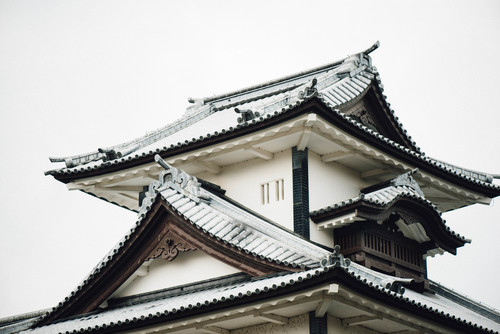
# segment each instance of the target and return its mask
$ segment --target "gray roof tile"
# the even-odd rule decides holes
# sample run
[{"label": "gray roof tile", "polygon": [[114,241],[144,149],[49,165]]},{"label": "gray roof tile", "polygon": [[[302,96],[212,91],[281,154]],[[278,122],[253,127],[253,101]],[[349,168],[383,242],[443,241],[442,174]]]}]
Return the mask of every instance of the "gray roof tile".
[{"label": "gray roof tile", "polygon": [[[68,161],[68,167],[47,172],[47,174],[77,174],[82,172],[96,170],[102,167],[121,163],[186,145],[232,131],[236,128],[246,127],[276,116],[306,101],[312,97],[301,98],[299,93],[309,86],[312,79],[316,77],[318,90],[317,97],[350,124],[368,133],[375,138],[426,163],[470,182],[492,189],[500,190],[500,186],[491,183],[492,177],[486,174],[468,170],[427,157],[419,149],[407,134],[397,117],[393,117],[401,132],[413,145],[415,149],[409,149],[387,138],[335,109],[361,95],[372,85],[382,93],[383,87],[380,82],[380,78],[374,66],[360,65],[361,70],[352,77],[339,77],[339,67],[342,62],[337,62],[324,67],[322,71],[309,71],[304,74],[285,78],[286,85],[277,81],[270,85],[262,85],[252,90],[243,90],[237,95],[229,95],[205,99],[207,103],[191,109],[180,119],[166,126],[134,140],[105,149],[121,152],[116,158],[110,161],[101,151],[67,158],[53,159],[53,161]],[[238,124],[237,119],[238,115],[233,111],[236,106],[241,109],[249,109],[261,112],[262,116],[247,123]],[[392,114],[395,113],[384,99],[383,101]],[[351,56],[343,62],[353,61]]]},{"label": "gray roof tile", "polygon": [[[483,329],[485,333],[492,333],[500,331],[500,325],[498,321],[498,313],[484,306],[472,305],[469,299],[455,292],[443,291],[445,288],[431,281],[431,286],[435,294],[419,293],[408,288],[394,292],[393,285],[407,285],[412,280],[406,279],[399,279],[376,272],[353,263],[348,267],[333,268],[329,267],[309,269],[303,272],[278,274],[258,279],[244,279],[205,287],[182,293],[170,293],[162,297],[151,298],[139,302],[119,304],[96,313],[92,313],[35,329],[29,332],[41,333],[89,332],[95,330],[102,330],[133,322],[138,323],[145,320],[163,317],[167,317],[172,314],[186,312],[193,309],[228,302],[257,294],[261,294],[264,299],[266,293],[296,285],[299,290],[302,283],[319,278],[335,270],[343,271],[359,284],[364,285],[382,294],[390,297],[396,302],[404,303],[471,327]],[[158,291],[155,296],[162,294]]]}]

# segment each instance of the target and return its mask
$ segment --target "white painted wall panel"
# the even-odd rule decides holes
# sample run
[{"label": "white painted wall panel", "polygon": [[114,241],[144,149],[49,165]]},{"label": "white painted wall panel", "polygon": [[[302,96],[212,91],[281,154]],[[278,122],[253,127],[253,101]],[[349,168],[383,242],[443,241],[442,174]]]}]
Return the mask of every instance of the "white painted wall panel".
[{"label": "white painted wall panel", "polygon": [[172,287],[186,284],[230,274],[238,273],[238,270],[222,262],[221,262],[201,251],[197,250],[198,251],[182,252],[172,261],[170,261],[160,258],[153,260],[149,267],[147,276],[138,277],[125,288],[118,292],[112,297],[123,297]]},{"label": "white painted wall panel", "polygon": [[[219,185],[227,191],[226,195],[242,204],[252,210],[293,231],[293,209],[292,186],[292,171],[291,150],[275,153],[273,159],[267,160],[258,158],[228,166],[225,166],[220,174],[205,173],[197,176],[201,178]],[[284,182],[284,199],[277,201],[273,182],[282,178]],[[261,196],[261,185],[271,181],[269,203],[263,204]]]},{"label": "white painted wall panel", "polygon": [[[359,190],[364,186],[361,181],[358,173],[350,169],[335,163],[326,163],[322,162],[320,156],[309,150],[308,171],[309,169],[309,201],[310,211],[314,211],[353,197],[359,195]],[[310,236],[311,240],[330,247],[334,247],[333,234],[331,230],[318,231],[315,223],[310,221]]]},{"label": "white painted wall panel", "polygon": [[309,152],[309,181],[310,203],[310,210],[313,211],[359,195],[359,190],[365,186],[361,180],[358,172],[343,166],[337,163],[326,163],[322,162],[320,156],[313,152]]}]

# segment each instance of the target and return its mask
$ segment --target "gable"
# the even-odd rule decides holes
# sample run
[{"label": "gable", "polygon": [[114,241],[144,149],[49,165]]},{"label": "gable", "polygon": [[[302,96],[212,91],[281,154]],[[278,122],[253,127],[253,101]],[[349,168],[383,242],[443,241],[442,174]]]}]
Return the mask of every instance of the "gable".
[{"label": "gable", "polygon": [[[180,251],[175,258],[165,258],[161,257],[144,262],[139,269],[112,294],[109,299],[123,298],[128,296],[142,294],[154,291],[211,279],[227,275],[239,273],[239,270],[214,258],[201,250],[190,250],[188,251]],[[177,244],[181,244],[179,241],[173,241]]]},{"label": "gable", "polygon": [[[173,271],[156,260],[176,261],[178,255],[200,252],[206,253],[209,257],[192,256],[186,269],[200,260],[209,260],[203,266],[216,262],[222,272],[228,273],[241,271],[252,276],[260,276],[285,271],[301,271],[312,266],[317,266],[322,259],[328,256],[329,252],[274,224],[202,188],[196,178],[168,165],[157,155],[157,162],[166,169],[160,174],[159,179],[151,184],[142,205],[136,225],[69,297],[42,320],[41,325],[60,319],[96,310],[104,302],[116,291],[124,286],[119,293],[125,293],[127,289],[123,284],[134,283],[128,290],[147,290],[154,287],[156,278],[165,270]],[[139,268],[149,261],[155,261],[155,275],[146,280],[136,279],[145,272]]]},{"label": "gable", "polygon": [[364,126],[409,149],[419,152],[420,150],[407,134],[401,125],[396,119],[386,100],[383,96],[380,86],[373,83],[360,98],[347,105],[343,106],[338,110]]}]

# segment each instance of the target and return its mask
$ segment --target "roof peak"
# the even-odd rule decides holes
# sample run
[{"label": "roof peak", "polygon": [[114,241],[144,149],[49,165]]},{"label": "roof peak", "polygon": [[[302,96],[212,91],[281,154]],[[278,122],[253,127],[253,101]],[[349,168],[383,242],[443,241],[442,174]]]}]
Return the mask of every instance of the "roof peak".
[{"label": "roof peak", "polygon": [[159,176],[159,179],[150,183],[149,188],[145,195],[143,202],[139,210],[139,215],[140,215],[149,210],[157,195],[159,193],[168,188],[170,188],[176,191],[192,200],[196,203],[199,203],[201,199],[206,198],[200,194],[200,190],[201,184],[196,177],[191,175],[180,169],[174,167],[165,162],[157,153],[154,158],[159,165],[165,169]]},{"label": "roof peak", "polygon": [[222,94],[201,98],[195,98],[189,97],[188,102],[199,106],[207,103],[208,102],[212,102],[230,97],[248,93],[252,91],[263,89],[263,88],[286,82],[295,80],[315,74],[340,65],[348,60],[353,56],[362,55],[368,56],[372,52],[379,48],[380,42],[377,40],[374,44],[365,50],[348,56],[342,59],[316,67],[274,79],[255,85],[248,86],[248,87]]}]

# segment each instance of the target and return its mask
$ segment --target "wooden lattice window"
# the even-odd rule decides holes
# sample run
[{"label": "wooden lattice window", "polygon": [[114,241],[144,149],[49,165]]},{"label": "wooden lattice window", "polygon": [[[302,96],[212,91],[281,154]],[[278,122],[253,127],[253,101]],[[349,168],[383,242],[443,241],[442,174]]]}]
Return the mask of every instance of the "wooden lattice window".
[{"label": "wooden lattice window", "polygon": [[418,243],[405,237],[400,233],[390,231],[383,227],[375,223],[367,223],[335,230],[334,235],[335,243],[341,247],[342,254],[352,260],[383,272],[390,273],[398,271],[401,275],[410,273],[410,277],[422,277],[426,271],[426,264],[423,258],[423,252],[419,247]]}]

